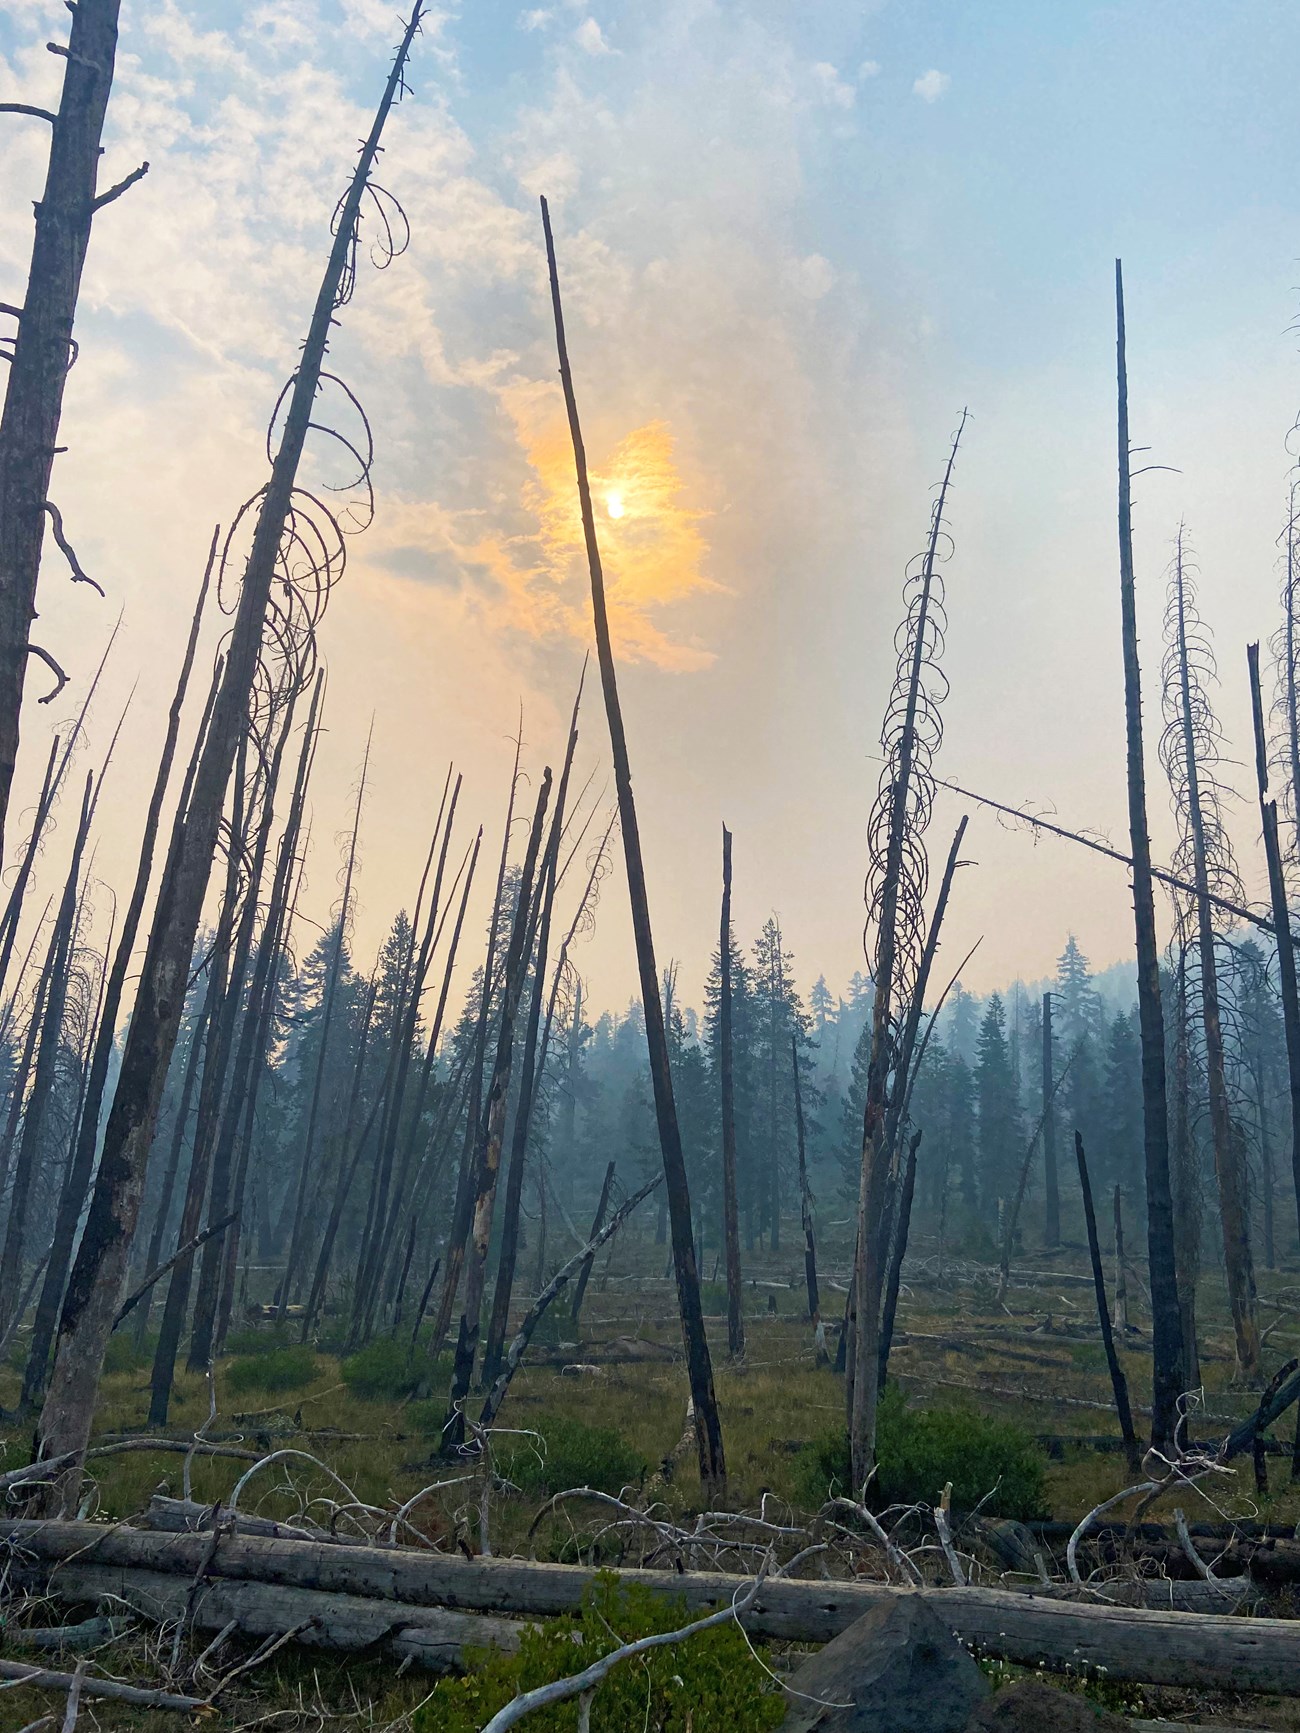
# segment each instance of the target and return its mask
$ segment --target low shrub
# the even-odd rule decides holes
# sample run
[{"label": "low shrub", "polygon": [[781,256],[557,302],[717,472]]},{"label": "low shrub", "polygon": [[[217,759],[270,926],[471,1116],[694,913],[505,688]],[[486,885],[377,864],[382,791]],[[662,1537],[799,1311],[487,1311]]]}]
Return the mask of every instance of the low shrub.
[{"label": "low shrub", "polygon": [[[156,1351],[157,1343],[157,1332],[148,1332],[138,1344],[130,1328],[118,1331],[110,1337],[104,1360],[105,1373],[118,1373],[140,1371],[151,1365]],[[24,1361],[27,1352],[25,1346],[22,1351]],[[19,1369],[23,1366],[20,1360]]]},{"label": "low shrub", "polygon": [[340,1369],[340,1375],[351,1395],[367,1400],[380,1401],[398,1401],[426,1393],[430,1389],[431,1365],[427,1352],[421,1347],[411,1348],[409,1342],[385,1336],[377,1338],[344,1360]]},{"label": "low shrub", "polygon": [[234,1360],[226,1370],[225,1383],[230,1392],[241,1394],[252,1391],[279,1392],[302,1387],[312,1382],[317,1375],[318,1363],[312,1350],[304,1346],[290,1346]]},{"label": "low shrub", "polygon": [[[664,1733],[761,1733],[778,1725],[786,1712],[781,1693],[732,1623],[702,1632],[681,1643],[656,1648],[617,1666],[595,1692],[590,1705],[590,1733],[625,1733],[632,1728],[649,1728]],[[440,1680],[413,1717],[414,1733],[475,1733],[519,1693],[571,1676],[628,1641],[678,1628],[691,1621],[684,1604],[638,1585],[633,1588],[602,1572],[587,1592],[580,1615],[553,1619],[523,1629],[518,1654],[508,1656],[490,1650],[475,1655],[463,1678]],[[539,1733],[569,1733],[580,1725],[577,1699],[535,1713],[529,1723]]]},{"label": "low shrub", "polygon": [[[993,1419],[970,1408],[952,1405],[910,1409],[895,1384],[884,1391],[878,1412],[877,1439],[878,1472],[871,1491],[874,1505],[935,1503],[946,1483],[951,1482],[953,1507],[966,1512],[981,1504],[984,1514],[1029,1521],[1045,1514],[1045,1457],[1028,1433],[1013,1423]],[[837,1430],[810,1441],[794,1465],[800,1497],[811,1506],[823,1502],[829,1490],[840,1494],[849,1491],[850,1465],[847,1434]]]},{"label": "low shrub", "polygon": [[244,1357],[253,1355],[266,1354],[291,1345],[289,1326],[283,1322],[260,1326],[251,1326],[227,1335],[223,1350],[227,1355]]},{"label": "low shrub", "polygon": [[647,1460],[614,1429],[589,1426],[575,1419],[556,1417],[539,1425],[542,1441],[539,1445],[526,1438],[512,1439],[508,1447],[496,1455],[500,1472],[527,1493],[538,1494],[584,1486],[615,1495],[625,1486],[638,1484],[649,1470]]}]

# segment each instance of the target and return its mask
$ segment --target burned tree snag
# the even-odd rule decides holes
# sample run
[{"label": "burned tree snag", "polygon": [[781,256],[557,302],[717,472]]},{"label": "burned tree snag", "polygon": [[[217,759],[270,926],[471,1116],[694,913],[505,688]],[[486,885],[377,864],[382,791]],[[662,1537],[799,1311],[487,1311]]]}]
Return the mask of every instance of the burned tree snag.
[{"label": "burned tree snag", "polygon": [[1260,683],[1258,642],[1247,647],[1252,703],[1258,794],[1269,881],[1270,896],[1278,955],[1279,993],[1281,999],[1291,1108],[1292,1164],[1298,1221],[1300,1217],[1300,996],[1280,840],[1277,803],[1269,798],[1268,759]]},{"label": "burned tree snag", "polygon": [[94,215],[103,126],[114,73],[120,0],[79,0],[73,8],[68,48],[52,48],[65,62],[60,106],[52,120],[50,156],[44,192],[35,206],[35,230],[25,298],[18,319],[0,425],[0,849],[18,748],[20,712],[54,461],[81,277]]},{"label": "burned tree snag", "polygon": [[1046,991],[1042,997],[1042,1050],[1041,1073],[1042,1103],[1042,1134],[1044,1169],[1044,1246],[1050,1250],[1058,1249],[1060,1242],[1060,1221],[1059,1188],[1056,1153],[1054,1100],[1055,1088],[1053,1075],[1054,1065],[1052,1019],[1052,994]]},{"label": "burned tree snag", "polygon": [[[423,0],[416,0],[357,166],[336,214],[331,249],[297,367],[283,395],[280,438],[268,481],[247,513],[255,522],[220,682],[189,799],[180,842],[160,892],[106,1131],[90,1210],[64,1303],[53,1370],[39,1428],[39,1455],[80,1458],[87,1444],[104,1355],[122,1291],[150,1144],[183,1006],[190,958],[216,849],[224,797],[246,720],[264,639],[268,606],[277,573],[293,589],[284,539],[294,513],[312,509],[297,493],[297,470],[315,419],[329,335],[355,284],[357,228],[386,120],[405,85],[404,71],[422,16]],[[62,1471],[45,1502],[53,1509],[74,1495],[80,1472]],[[342,559],[340,540],[326,539],[331,572],[314,574],[324,589]]]},{"label": "burned tree snag", "polygon": [[726,1496],[726,1466],[710,1354],[704,1327],[691,1216],[691,1202],[673,1089],[666,1032],[649,912],[646,879],[606,605],[603,570],[595,526],[586,461],[566,343],[557,266],[548,208],[541,200],[560,371],[574,452],[577,482],[591,583],[595,637],[611,742],[657,1123],[668,1197],[673,1257],[704,1498],[719,1501]]},{"label": "burned tree snag", "polygon": [[1126,1378],[1115,1347],[1108,1304],[1089,1175],[1082,1135],[1075,1130],[1075,1145],[1099,1323],[1112,1384],[1121,1431],[1130,1468],[1135,1474],[1140,1470],[1140,1453],[1132,1418]]},{"label": "burned tree snag", "polygon": [[719,1021],[719,1053],[725,1265],[727,1290],[729,1352],[733,1359],[744,1357],[745,1345],[742,1305],[743,1296],[739,1241],[739,1220],[736,1165],[736,1138],[731,971],[732,938],[731,919],[732,863],[732,835],[724,826],[722,831],[723,879],[720,948]]},{"label": "burned tree snag", "polygon": [[1137,959],[1150,1286],[1153,1320],[1153,1355],[1152,1442],[1163,1446],[1171,1442],[1178,1417],[1178,1400],[1186,1385],[1174,1244],[1174,1224],[1169,1155],[1165,1047],[1146,796],[1132,536],[1130,450],[1122,265],[1115,261],[1117,339],[1118,534],[1127,752],[1127,783]]}]

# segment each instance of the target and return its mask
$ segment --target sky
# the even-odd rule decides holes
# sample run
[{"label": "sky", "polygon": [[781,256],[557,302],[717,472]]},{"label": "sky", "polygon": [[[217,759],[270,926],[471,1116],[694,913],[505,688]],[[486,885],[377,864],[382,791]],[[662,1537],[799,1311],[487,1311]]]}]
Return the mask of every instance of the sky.
[{"label": "sky", "polygon": [[[1010,803],[1030,802],[1124,844],[1126,821],[1115,506],[1113,266],[1125,260],[1133,440],[1144,452],[1135,498],[1149,793],[1157,859],[1170,855],[1174,835],[1156,754],[1163,589],[1174,533],[1184,518],[1222,671],[1220,714],[1235,757],[1250,758],[1244,645],[1277,627],[1278,554],[1299,389],[1295,81],[1300,15],[1279,0],[1141,0],[1140,5],[942,0],[669,0],[524,6],[432,9],[386,139],[380,177],[410,220],[410,248],[381,273],[364,260],[330,362],[365,406],[375,438],[376,519],[350,546],[319,637],[330,684],[312,808],[304,935],[329,917],[366,729],[375,717],[354,946],[365,967],[397,907],[411,904],[449,760],[464,774],[463,822],[499,834],[520,706],[530,787],[560,756],[591,621],[547,291],[537,195],[552,208],[577,392],[594,479],[658,953],[697,1004],[716,932],[721,823],[735,833],[736,925],[746,939],[775,911],[805,988],[822,972],[836,991],[861,967],[866,835],[905,564],[923,543],[933,490],[962,407],[971,409],[950,503],[943,774]],[[94,862],[101,916],[128,882],[167,707],[208,541],[266,476],[265,425],[306,326],[340,194],[401,28],[388,0],[125,0],[102,183],[151,167],[93,226],[52,495],[102,601],[46,557],[37,634],[71,676],[57,704],[41,707],[42,668],[29,681],[16,811],[30,803],[54,728],[78,705],[120,609],[124,618],[93,712],[85,763],[97,762],[131,689]],[[943,951],[973,991],[1048,974],[1070,931],[1099,967],[1131,952],[1131,902],[1123,870],[941,794],[929,842],[937,867],[962,811],[972,814]],[[48,136],[37,121],[0,117],[0,300],[20,300]],[[0,20],[0,101],[56,102],[67,14],[51,0],[11,0]],[[636,982],[620,861],[579,959],[593,1007],[625,1005]],[[592,803],[610,798],[605,718],[588,683],[578,772]],[[1266,890],[1251,799],[1231,819],[1248,891]],[[68,801],[42,867],[57,882],[73,828]],[[338,479],[319,453],[311,480]]]}]

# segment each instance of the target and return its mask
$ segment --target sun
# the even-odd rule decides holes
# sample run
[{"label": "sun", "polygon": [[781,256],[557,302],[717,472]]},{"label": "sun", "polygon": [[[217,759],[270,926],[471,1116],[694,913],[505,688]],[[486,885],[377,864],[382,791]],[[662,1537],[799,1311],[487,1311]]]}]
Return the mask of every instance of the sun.
[{"label": "sun", "polygon": [[618,519],[624,516],[625,508],[622,494],[616,491],[612,491],[606,494],[606,503],[608,515],[612,519]]}]

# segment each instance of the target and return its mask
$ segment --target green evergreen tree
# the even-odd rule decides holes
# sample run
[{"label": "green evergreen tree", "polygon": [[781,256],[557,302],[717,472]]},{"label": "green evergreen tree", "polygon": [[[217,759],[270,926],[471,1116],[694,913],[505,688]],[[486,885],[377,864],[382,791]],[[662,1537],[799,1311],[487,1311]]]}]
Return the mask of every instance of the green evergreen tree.
[{"label": "green evergreen tree", "polygon": [[1018,1176],[1018,1166],[1024,1151],[1019,1095],[1011,1063],[1005,1007],[999,994],[992,994],[979,1027],[975,1080],[978,1109],[978,1157],[981,1204],[991,1222],[1000,1199],[1010,1204]]}]

